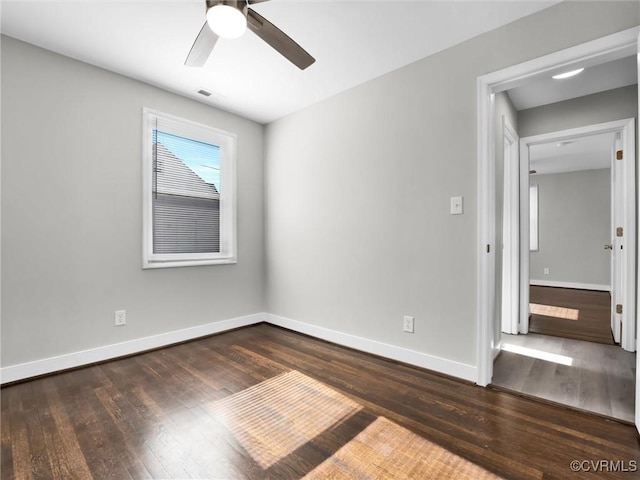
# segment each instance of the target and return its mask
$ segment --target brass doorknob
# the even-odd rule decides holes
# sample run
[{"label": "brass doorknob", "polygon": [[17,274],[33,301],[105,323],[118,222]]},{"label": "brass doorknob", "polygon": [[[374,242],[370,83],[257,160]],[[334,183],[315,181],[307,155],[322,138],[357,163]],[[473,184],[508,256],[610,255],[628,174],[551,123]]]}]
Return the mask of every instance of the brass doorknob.
[{"label": "brass doorknob", "polygon": [[604,247],[605,250],[613,250],[613,245],[611,244],[605,244]]}]

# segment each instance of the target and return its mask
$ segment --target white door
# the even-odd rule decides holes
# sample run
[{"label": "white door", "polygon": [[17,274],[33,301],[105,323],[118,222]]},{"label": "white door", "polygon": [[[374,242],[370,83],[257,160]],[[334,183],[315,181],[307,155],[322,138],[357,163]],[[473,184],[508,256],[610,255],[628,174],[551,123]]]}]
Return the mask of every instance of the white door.
[{"label": "white door", "polygon": [[520,249],[519,258],[520,262],[519,283],[519,311],[520,333],[527,334],[529,330],[530,304],[530,272],[529,268],[530,242],[530,203],[531,199],[530,192],[530,143],[525,139],[520,139],[520,146],[519,207],[519,216],[518,220],[520,237]]},{"label": "white door", "polygon": [[636,176],[635,119],[629,119],[625,126],[620,132],[620,150],[616,152],[616,168],[617,174],[616,185],[622,192],[620,223],[616,224],[614,235],[615,241],[614,246],[616,253],[616,269],[621,274],[619,293],[617,293],[616,312],[621,321],[620,344],[624,350],[631,351],[636,351],[636,304],[637,284],[636,255],[637,249],[636,234],[637,230],[636,223]]},{"label": "white door", "polygon": [[519,186],[519,138],[514,128],[503,115],[503,169],[504,173],[503,184],[502,273],[502,291],[501,328],[502,332],[515,335],[519,333],[519,229],[512,227],[518,224]]}]

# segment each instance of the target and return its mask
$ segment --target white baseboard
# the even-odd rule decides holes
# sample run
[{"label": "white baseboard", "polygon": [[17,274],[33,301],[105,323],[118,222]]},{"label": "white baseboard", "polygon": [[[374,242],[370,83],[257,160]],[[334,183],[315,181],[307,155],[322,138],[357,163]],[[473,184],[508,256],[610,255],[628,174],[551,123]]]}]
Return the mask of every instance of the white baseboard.
[{"label": "white baseboard", "polygon": [[555,281],[551,280],[535,280],[530,280],[530,285],[539,286],[544,286],[566,288],[579,289],[599,291],[611,291],[610,285],[594,284],[581,283],[571,282]]},{"label": "white baseboard", "polygon": [[477,378],[477,367],[434,356],[384,343],[329,329],[271,314],[266,314],[266,322],[317,338],[365,352],[430,370],[466,380],[476,382]]},{"label": "white baseboard", "polygon": [[37,376],[47,374],[128,355],[139,353],[148,350],[198,338],[245,326],[251,325],[265,321],[265,313],[258,313],[179,330],[95,348],[15,365],[0,368],[0,383],[4,384]]},{"label": "white baseboard", "polygon": [[0,383],[4,384],[104,361],[214,334],[259,323],[265,322],[361,351],[373,354],[473,382],[477,381],[477,367],[380,342],[294,320],[266,313],[257,313],[249,315],[156,335],[34,361],[0,368]]},{"label": "white baseboard", "polygon": [[494,362],[498,356],[501,352],[502,348],[502,342],[501,340],[496,344],[498,345],[494,345],[492,352],[493,358]]}]

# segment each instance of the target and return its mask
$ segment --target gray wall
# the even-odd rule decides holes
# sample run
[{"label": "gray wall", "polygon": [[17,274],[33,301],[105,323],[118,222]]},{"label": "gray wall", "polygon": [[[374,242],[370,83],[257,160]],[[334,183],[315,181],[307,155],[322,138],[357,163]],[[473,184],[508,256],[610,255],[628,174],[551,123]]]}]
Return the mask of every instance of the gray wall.
[{"label": "gray wall", "polygon": [[[2,366],[6,366],[264,311],[263,129],[261,125],[118,75],[8,38],[2,37],[2,328]],[[141,127],[144,106],[238,133],[238,265],[141,270]],[[113,318],[115,309],[127,309],[127,326],[115,328]]]},{"label": "gray wall", "polygon": [[[535,175],[531,177],[531,184],[539,184],[539,251],[530,253],[530,279],[538,280],[605,285],[610,285],[610,269],[611,253],[602,246],[611,242],[611,169],[599,169],[553,174]],[[545,276],[542,270],[549,267],[549,274]]]},{"label": "gray wall", "polygon": [[628,118],[636,118],[638,114],[638,91],[637,84],[604,92],[530,109],[518,111],[518,127],[521,138],[541,134]]},{"label": "gray wall", "polygon": [[[565,2],[402,68],[267,126],[266,179],[267,302],[271,313],[468,364],[476,364],[476,226],[476,161],[476,88],[477,76],[638,25],[639,6],[638,2]],[[449,197],[464,195],[465,215],[449,216]],[[411,315],[416,318],[415,334],[402,333],[402,315]]]}]

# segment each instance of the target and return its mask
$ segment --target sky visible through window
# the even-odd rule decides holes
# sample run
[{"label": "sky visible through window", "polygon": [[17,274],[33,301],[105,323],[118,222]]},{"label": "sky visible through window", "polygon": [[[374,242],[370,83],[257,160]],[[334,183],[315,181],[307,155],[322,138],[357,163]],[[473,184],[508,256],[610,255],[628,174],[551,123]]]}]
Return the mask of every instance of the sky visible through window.
[{"label": "sky visible through window", "polygon": [[192,170],[197,175],[207,183],[215,185],[218,192],[220,192],[220,147],[216,145],[210,144],[204,142],[183,137],[154,129],[154,134],[156,141],[160,143]]}]

